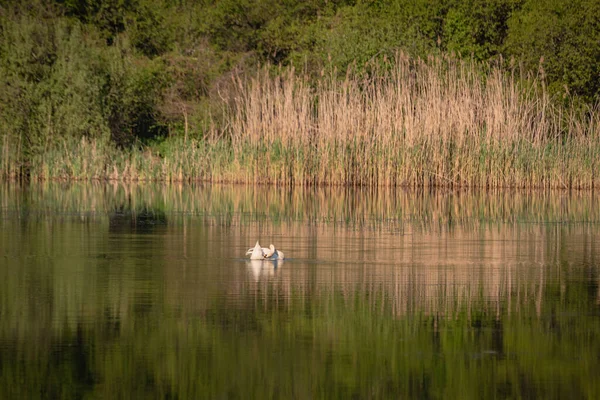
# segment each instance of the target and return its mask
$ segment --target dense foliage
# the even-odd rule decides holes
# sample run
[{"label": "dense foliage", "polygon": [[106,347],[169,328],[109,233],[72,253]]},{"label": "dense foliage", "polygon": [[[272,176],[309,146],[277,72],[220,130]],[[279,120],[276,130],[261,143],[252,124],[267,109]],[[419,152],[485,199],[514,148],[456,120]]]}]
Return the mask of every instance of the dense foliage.
[{"label": "dense foliage", "polygon": [[594,104],[600,99],[600,3],[595,0],[468,0],[402,1],[310,0],[301,2],[286,0],[56,0],[52,1],[32,0],[17,2],[2,0],[0,4],[0,120],[3,149],[12,154],[3,156],[27,176],[32,155],[41,154],[51,145],[85,137],[126,147],[171,136],[201,138],[218,117],[222,102],[231,96],[232,73],[254,73],[257,65],[294,66],[317,79],[325,70],[334,69],[343,75],[349,67],[365,72],[400,50],[422,59],[434,54],[454,53],[462,57],[507,66],[522,65],[522,72],[536,75],[554,101]]}]

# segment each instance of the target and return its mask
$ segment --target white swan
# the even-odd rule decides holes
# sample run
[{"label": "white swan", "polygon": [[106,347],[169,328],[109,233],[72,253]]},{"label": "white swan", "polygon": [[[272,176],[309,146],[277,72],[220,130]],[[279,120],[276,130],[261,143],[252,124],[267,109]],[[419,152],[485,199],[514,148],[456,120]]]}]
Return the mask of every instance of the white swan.
[{"label": "white swan", "polygon": [[279,260],[277,259],[283,260],[285,257],[283,252],[275,249],[274,245],[272,243],[269,248],[265,253],[264,251],[264,258],[270,260]]},{"label": "white swan", "polygon": [[266,251],[269,251],[269,249],[261,247],[258,241],[257,240],[255,247],[247,250],[246,255],[250,254],[251,255],[250,259],[253,260],[260,260],[264,259],[264,255]]},{"label": "white swan", "polygon": [[247,250],[246,255],[250,255],[251,260],[284,260],[284,254],[282,251],[276,250],[272,243],[269,248],[262,248],[257,240],[255,247]]}]

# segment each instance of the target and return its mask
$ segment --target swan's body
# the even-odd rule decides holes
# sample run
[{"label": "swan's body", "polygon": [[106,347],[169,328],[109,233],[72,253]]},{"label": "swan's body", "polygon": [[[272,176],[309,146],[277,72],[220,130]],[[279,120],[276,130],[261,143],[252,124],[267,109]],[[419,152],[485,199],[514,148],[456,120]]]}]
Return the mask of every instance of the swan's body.
[{"label": "swan's body", "polygon": [[279,260],[277,259],[283,260],[284,258],[284,253],[278,250],[276,250],[273,244],[271,244],[267,252],[264,253],[264,258],[270,260]]},{"label": "swan's body", "polygon": [[269,250],[261,247],[258,241],[257,240],[255,247],[248,250],[246,254],[251,254],[250,259],[253,260],[260,260],[264,259],[264,255],[266,250]]},{"label": "swan's body", "polygon": [[246,255],[250,255],[251,260],[284,260],[284,253],[278,250],[277,251],[272,243],[269,248],[262,248],[257,240],[255,247],[247,250]]},{"label": "swan's body", "polygon": [[[267,253],[268,251],[269,253],[269,249],[267,248],[261,247],[261,248],[263,255]],[[256,248],[250,248],[246,253],[246,255],[252,254],[255,249]]]}]

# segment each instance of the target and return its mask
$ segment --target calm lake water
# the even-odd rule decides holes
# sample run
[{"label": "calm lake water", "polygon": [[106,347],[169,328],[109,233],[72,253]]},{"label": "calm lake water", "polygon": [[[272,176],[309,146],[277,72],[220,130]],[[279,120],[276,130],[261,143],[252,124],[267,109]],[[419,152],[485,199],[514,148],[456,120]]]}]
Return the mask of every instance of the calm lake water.
[{"label": "calm lake water", "polygon": [[[239,186],[190,186],[74,184],[52,184],[26,186],[0,185],[0,398],[14,399],[57,398],[302,399],[331,398],[600,398],[600,201],[592,193],[540,192],[408,192],[401,190],[312,189]],[[282,262],[249,262],[244,253],[258,241],[281,248],[288,259]]]}]

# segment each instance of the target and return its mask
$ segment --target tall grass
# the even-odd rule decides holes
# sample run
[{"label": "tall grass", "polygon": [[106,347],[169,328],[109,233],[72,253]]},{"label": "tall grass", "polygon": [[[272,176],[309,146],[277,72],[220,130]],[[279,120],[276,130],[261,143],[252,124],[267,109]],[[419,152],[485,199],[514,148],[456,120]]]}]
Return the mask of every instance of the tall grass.
[{"label": "tall grass", "polygon": [[448,57],[413,60],[401,54],[385,65],[374,69],[369,76],[362,77],[350,70],[342,80],[335,73],[325,74],[316,87],[310,87],[308,80],[291,70],[271,78],[265,68],[257,78],[238,84],[240,95],[235,98],[231,127],[236,160],[252,157],[259,179],[275,182],[288,182],[372,185],[508,187],[551,187],[592,188],[600,165],[600,117],[596,109],[580,112],[553,104],[536,78],[523,78],[491,66],[485,72],[474,63]]},{"label": "tall grass", "polygon": [[[368,73],[358,73],[351,67],[341,79],[335,70],[324,72],[317,82],[291,68],[274,71],[266,66],[253,77],[235,76],[226,97],[220,97],[223,114],[211,123],[202,140],[168,139],[160,151],[144,148],[123,151],[103,141],[86,139],[67,141],[32,157],[30,173],[33,179],[91,179],[240,182],[308,185],[312,184],[423,187],[440,186],[444,187],[595,188],[600,166],[600,115],[597,107],[584,109],[561,105],[551,100],[536,77],[522,77],[518,69],[507,70],[449,56],[415,60],[399,53],[395,58],[373,66]],[[14,178],[16,170],[11,162],[2,161],[0,174]],[[15,144],[2,140],[2,154],[11,153]]]}]

